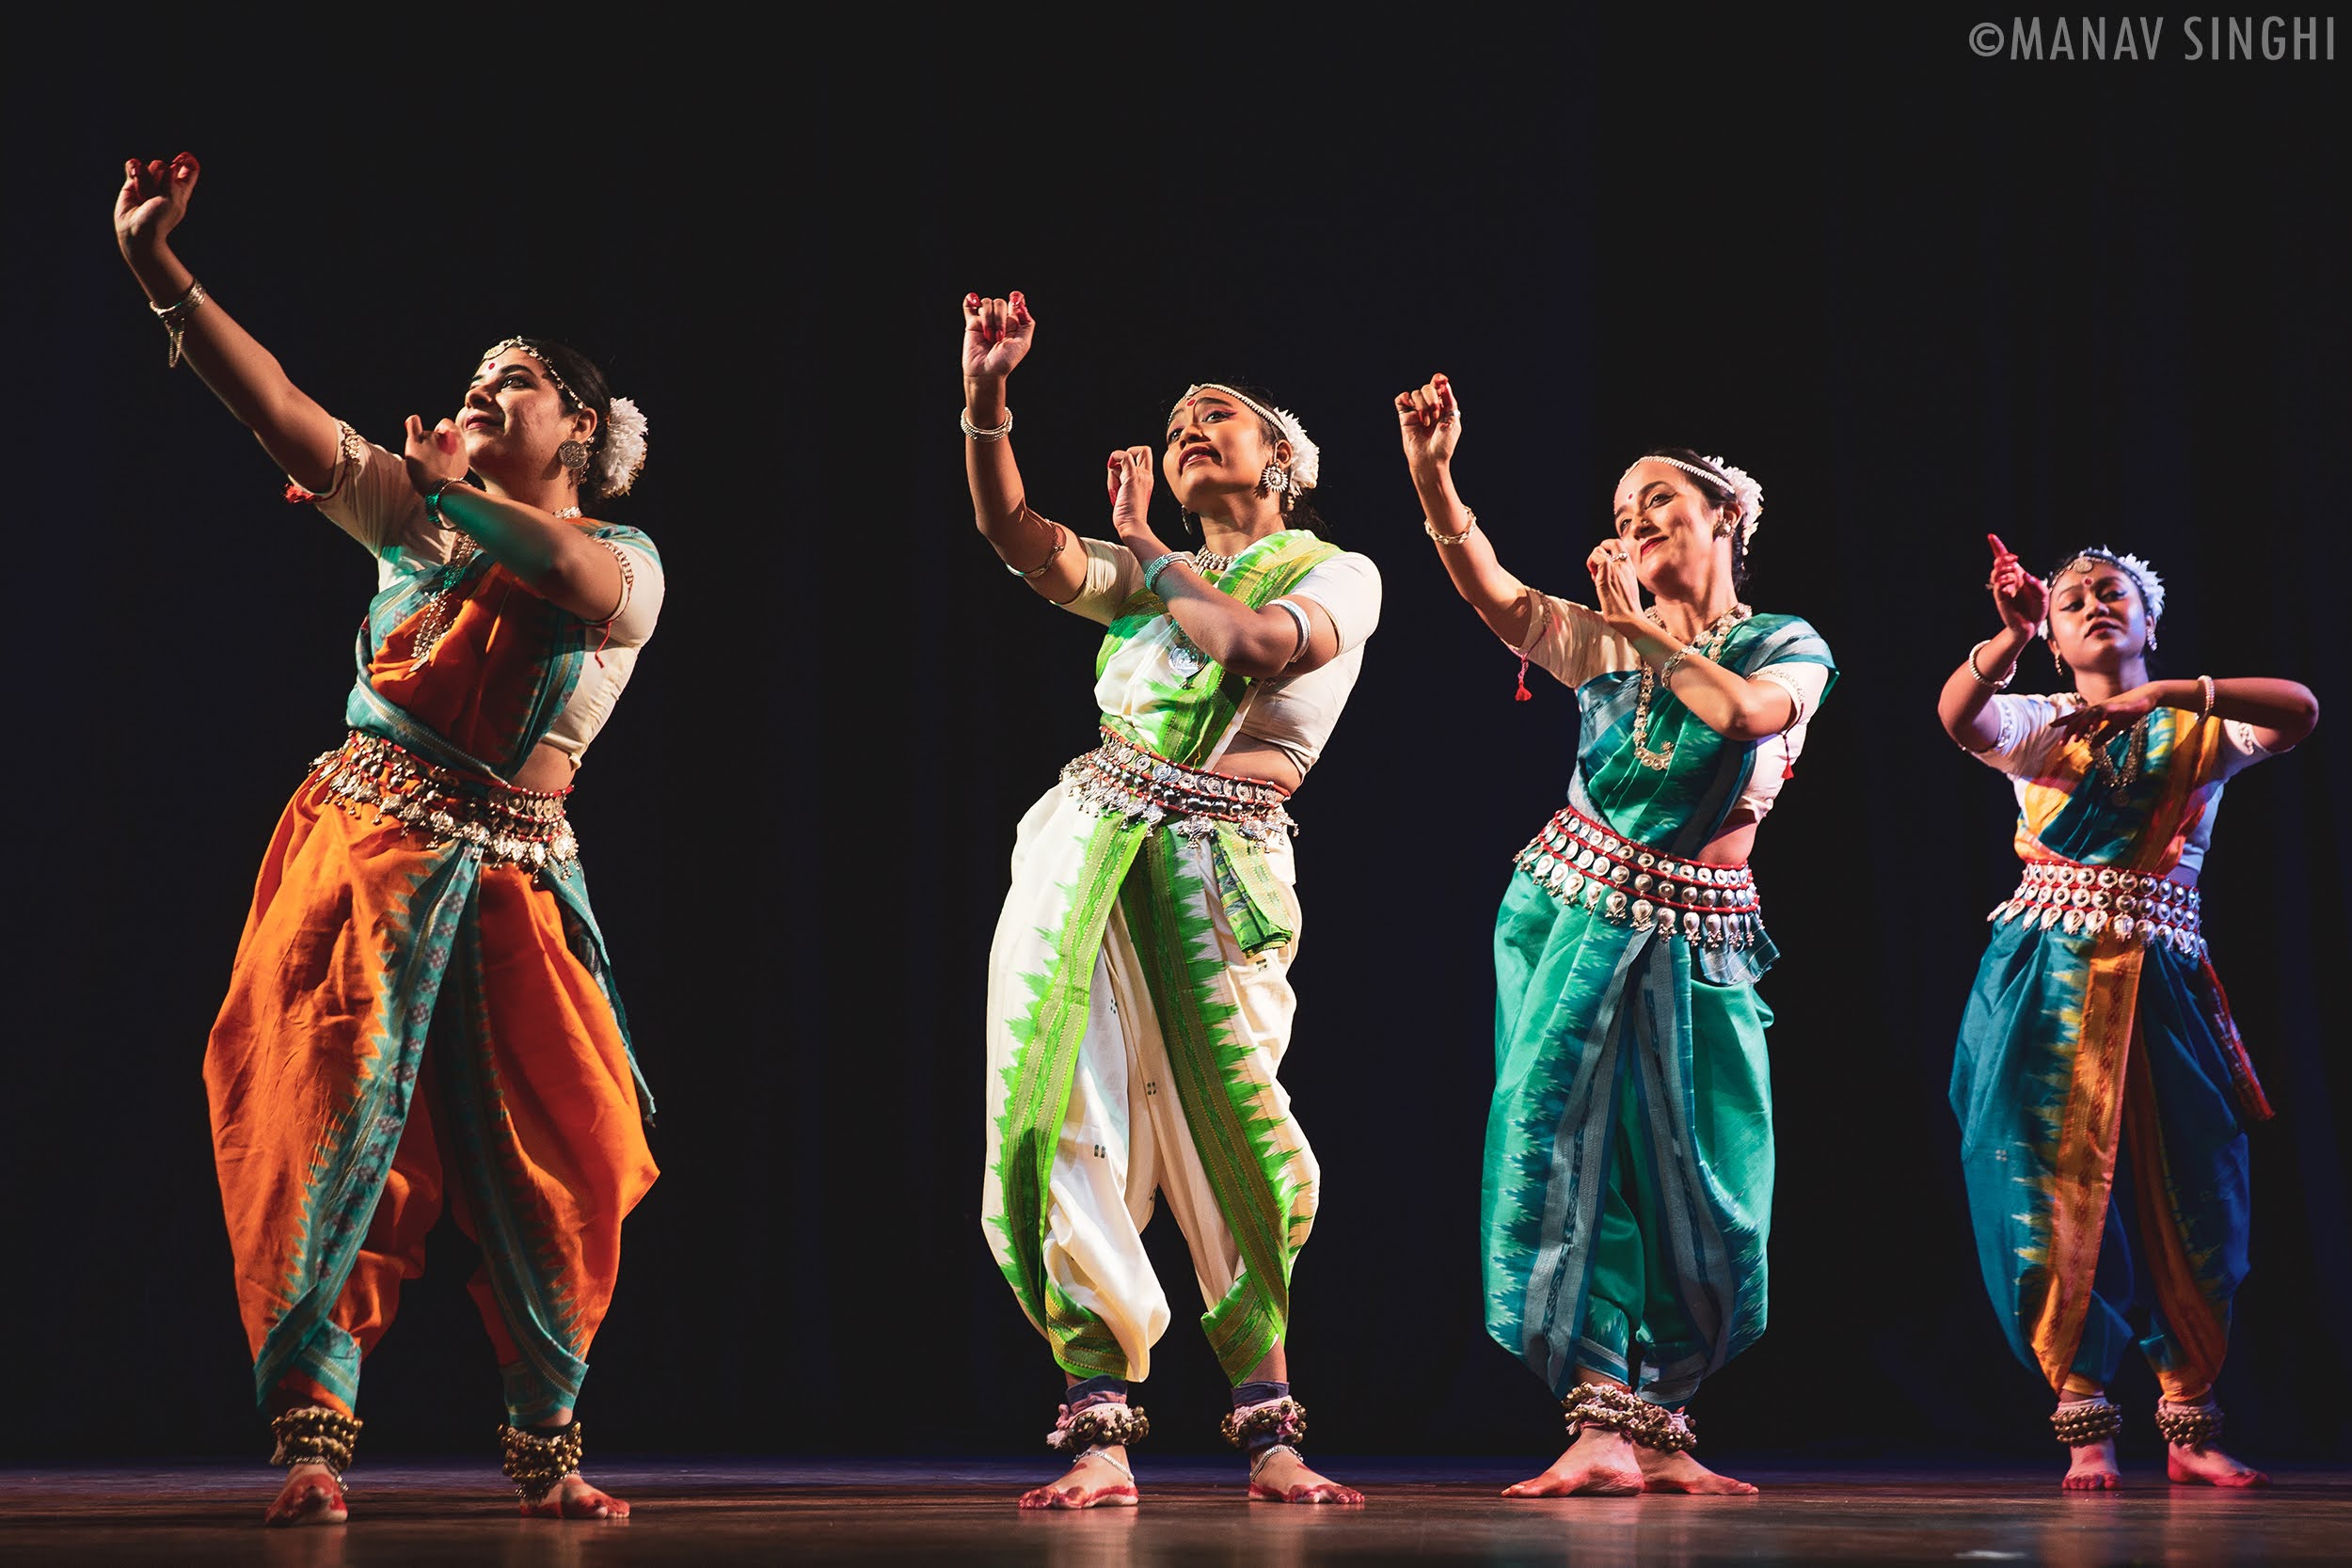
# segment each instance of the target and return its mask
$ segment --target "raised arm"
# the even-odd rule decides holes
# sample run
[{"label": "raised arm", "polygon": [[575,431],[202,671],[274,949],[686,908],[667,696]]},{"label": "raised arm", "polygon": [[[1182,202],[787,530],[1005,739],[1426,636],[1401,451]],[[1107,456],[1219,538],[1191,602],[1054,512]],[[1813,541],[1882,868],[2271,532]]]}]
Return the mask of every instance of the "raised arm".
[{"label": "raised arm", "polygon": [[249,429],[283,471],[307,489],[323,492],[331,482],[341,445],[335,420],[290,381],[278,360],[198,286],[168,241],[184,216],[201,171],[194,155],[183,152],[169,162],[127,160],[113,218],[119,247],[152,307],[163,312],[173,339],[173,358],[183,356],[238,420]]},{"label": "raised arm", "polygon": [[1995,533],[1985,536],[1993,553],[1992,572],[1987,584],[2001,621],[1997,633],[1976,645],[1947,678],[1939,697],[1938,715],[1947,735],[1967,752],[1980,752],[1996,743],[2000,724],[1988,712],[1992,698],[2010,683],[2020,655],[2036,638],[2048,611],[2047,584],[2026,571]]},{"label": "raised arm", "polygon": [[1012,420],[1006,389],[1010,372],[1025,358],[1033,340],[1035,324],[1023,294],[1018,290],[1000,299],[968,293],[963,304],[962,368],[965,401],[963,419],[966,468],[977,529],[1004,562],[1039,594],[1057,604],[1070,602],[1085,585],[1089,557],[1066,529],[1029,509],[1009,436]]},{"label": "raised arm", "polygon": [[1448,378],[1439,372],[1422,388],[1396,395],[1394,402],[1405,456],[1425,517],[1425,528],[1436,542],[1438,556],[1457,592],[1493,631],[1514,648],[1524,647],[1534,626],[1538,601],[1534,593],[1502,565],[1486,535],[1454,487],[1450,468],[1463,425],[1460,404]]}]

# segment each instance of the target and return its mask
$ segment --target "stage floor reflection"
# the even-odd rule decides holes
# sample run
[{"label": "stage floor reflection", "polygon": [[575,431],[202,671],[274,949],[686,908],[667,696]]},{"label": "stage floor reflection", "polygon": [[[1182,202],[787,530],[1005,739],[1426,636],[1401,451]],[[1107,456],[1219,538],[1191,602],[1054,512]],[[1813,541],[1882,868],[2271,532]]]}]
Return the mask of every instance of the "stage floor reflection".
[{"label": "stage floor reflection", "polygon": [[1011,1504],[1020,1488],[1048,1478],[1045,1465],[633,1458],[597,1466],[593,1476],[636,1506],[623,1524],[552,1523],[516,1518],[487,1465],[385,1459],[354,1470],[349,1525],[267,1532],[257,1524],[275,1473],[254,1465],[0,1469],[0,1560],[39,1563],[265,1564],[277,1568],[485,1564],[519,1568],[771,1561],[1051,1565],[1055,1568],[1148,1568],[1177,1563],[1575,1563],[1577,1568],[1713,1562],[2028,1562],[2068,1565],[2341,1562],[2352,1557],[2352,1470],[2288,1470],[2266,1491],[2235,1495],[2171,1486],[2153,1474],[2119,1494],[2064,1496],[2054,1473],[1740,1470],[1765,1489],[1759,1497],[1502,1500],[1495,1493],[1519,1473],[1501,1464],[1317,1459],[1321,1465],[1369,1493],[1364,1509],[1314,1509],[1245,1503],[1229,1466],[1176,1460],[1142,1465],[1143,1506],[1073,1513],[1020,1513]]}]

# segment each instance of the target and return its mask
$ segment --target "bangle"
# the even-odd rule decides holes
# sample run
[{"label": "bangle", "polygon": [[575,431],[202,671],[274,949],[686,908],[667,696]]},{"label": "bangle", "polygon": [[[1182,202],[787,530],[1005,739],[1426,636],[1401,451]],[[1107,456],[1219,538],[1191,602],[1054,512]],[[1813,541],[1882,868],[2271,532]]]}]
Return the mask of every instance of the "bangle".
[{"label": "bangle", "polygon": [[1029,512],[1025,505],[1024,514],[1054,530],[1055,541],[1042,560],[1034,567],[1025,571],[1006,562],[1005,568],[1009,573],[1024,579],[1033,581],[1047,571],[1066,545],[1068,536],[1067,531],[1062,526]]},{"label": "bangle", "polygon": [[1660,689],[1670,689],[1671,675],[1682,660],[1696,651],[1694,645],[1685,644],[1677,649],[1660,665],[1655,679]]},{"label": "bangle", "polygon": [[1158,577],[1170,565],[1186,560],[1183,552],[1169,551],[1155,558],[1143,568],[1142,581],[1145,592],[1155,593]]},{"label": "bangle", "polygon": [[2197,677],[2201,689],[2202,703],[2200,714],[2201,719],[2208,718],[2213,714],[2217,699],[2217,687],[2214,678],[2207,674],[2201,674]]},{"label": "bangle", "polygon": [[427,516],[436,528],[446,531],[455,527],[441,515],[442,493],[449,485],[464,483],[464,475],[444,478],[437,483],[424,494],[423,500]]},{"label": "bangle", "polygon": [[1473,509],[1464,508],[1467,523],[1458,532],[1449,534],[1439,531],[1432,519],[1424,518],[1424,531],[1427,536],[1441,546],[1454,546],[1460,545],[1478,525],[1477,516]]},{"label": "bangle", "polygon": [[959,420],[960,427],[965,436],[976,440],[1001,439],[1009,434],[1013,424],[1013,415],[1008,407],[1002,423],[993,427],[981,427],[974,425],[967,408],[960,411]]},{"label": "bangle", "polygon": [[1968,654],[1966,662],[1971,674],[1981,685],[1996,692],[2006,690],[2016,675],[2017,661],[2013,657],[2008,670],[1997,682],[1983,673],[1978,664],[1978,656],[1989,643],[1991,640],[1986,639],[1974,645]]},{"label": "bangle", "polygon": [[209,301],[209,295],[200,283],[192,278],[190,289],[178,300],[167,306],[158,306],[150,301],[150,309],[163,323],[168,335],[167,369],[175,368],[181,362],[186,319],[197,308]]},{"label": "bangle", "polygon": [[1312,628],[1303,607],[1288,597],[1274,599],[1269,608],[1278,608],[1287,612],[1296,623],[1298,637],[1295,651],[1285,662],[1285,667],[1297,661],[1305,654],[1312,634]]}]

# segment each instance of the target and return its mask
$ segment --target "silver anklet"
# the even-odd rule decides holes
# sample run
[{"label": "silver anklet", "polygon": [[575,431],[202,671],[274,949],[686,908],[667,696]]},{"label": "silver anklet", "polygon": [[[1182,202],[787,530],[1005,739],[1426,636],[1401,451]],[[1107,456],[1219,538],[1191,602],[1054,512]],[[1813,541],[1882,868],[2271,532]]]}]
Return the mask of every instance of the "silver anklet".
[{"label": "silver anklet", "polygon": [[1099,1458],[1121,1473],[1132,1485],[1135,1479],[1131,1466],[1111,1453],[1107,1445],[1097,1444],[1089,1447],[1078,1453],[1073,1463],[1073,1468],[1089,1459]]},{"label": "silver anklet", "polygon": [[1286,1453],[1303,1465],[1303,1457],[1295,1448],[1286,1443],[1275,1443],[1262,1449],[1251,1461],[1249,1466],[1249,1478],[1252,1482],[1256,1481],[1261,1471],[1276,1453]]}]

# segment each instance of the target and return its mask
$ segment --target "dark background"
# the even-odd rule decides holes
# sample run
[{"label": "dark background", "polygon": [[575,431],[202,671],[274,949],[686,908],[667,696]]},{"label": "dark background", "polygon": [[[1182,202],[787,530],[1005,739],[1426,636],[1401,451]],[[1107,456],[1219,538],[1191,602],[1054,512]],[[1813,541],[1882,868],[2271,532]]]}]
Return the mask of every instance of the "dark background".
[{"label": "dark background", "polygon": [[[1950,747],[1931,711],[1940,679],[1994,622],[1982,592],[1991,527],[2039,565],[2092,540],[2149,556],[2171,585],[2159,672],[2290,674],[2338,703],[2346,364],[2345,62],[2184,61],[2038,64],[1973,55],[1966,11],[1724,19],[1648,8],[1500,24],[1470,13],[1303,24],[1187,8],[1054,37],[1040,23],[877,9],[818,34],[568,21],[496,41],[421,17],[368,37],[188,24],[11,54],[8,86],[9,910],[0,1453],[42,1457],[262,1451],[211,1168],[199,1065],[261,850],[308,759],[332,744],[371,572],[166,352],[106,230],[121,157],[198,151],[206,169],[180,253],[312,394],[377,439],[453,407],[478,350],[514,331],[580,344],[651,417],[647,477],[611,515],[649,529],[669,563],[664,625],[582,777],[574,813],[660,1114],[660,1184],[639,1212],[582,1410],[608,1448],[1036,1453],[1061,1380],[995,1273],[979,1231],[982,965],[1017,815],[1090,739],[1090,627],[1035,603],[970,532],[954,420],[960,296],[1025,289],[1041,325],[1010,393],[1030,493],[1050,515],[1102,531],[1101,454],[1143,440],[1190,379],[1252,376],[1298,411],[1325,451],[1324,513],[1385,571],[1386,608],[1346,720],[1297,805],[1307,930],[1288,1085],[1326,1171],[1325,1209],[1296,1274],[1293,1373],[1326,1451],[1553,1453],[1557,1408],[1480,1329],[1476,1212],[1493,1006],[1486,930],[1509,860],[1563,794],[1575,707],[1555,685],[1515,705],[1512,663],[1444,583],[1393,442],[1390,397],[1444,369],[1469,410],[1459,483],[1514,570],[1569,593],[1624,463],[1652,442],[1692,443],[1752,469],[1769,492],[1749,598],[1813,620],[1844,671],[1756,861],[1783,960],[1769,980],[1780,1137],[1772,1331],[1701,1397],[1711,1454],[2055,1456],[2037,1379],[2010,1360],[1977,1280],[1944,1085],[1987,910],[2013,882],[2005,784]],[[2257,1227],[2222,1396],[2251,1459],[2341,1461],[2352,1431],[2344,1033],[2322,1002],[2346,963],[2346,727],[2340,713],[2299,751],[2233,784],[2205,886],[2216,957],[2280,1116],[2254,1133]],[[364,1389],[373,1450],[483,1449],[498,1388],[448,1229]],[[1177,1317],[1145,1394],[1166,1451],[1206,1448],[1224,1399],[1171,1224],[1152,1232]],[[2153,1456],[2148,1375],[2132,1368],[2125,1453]]]}]

